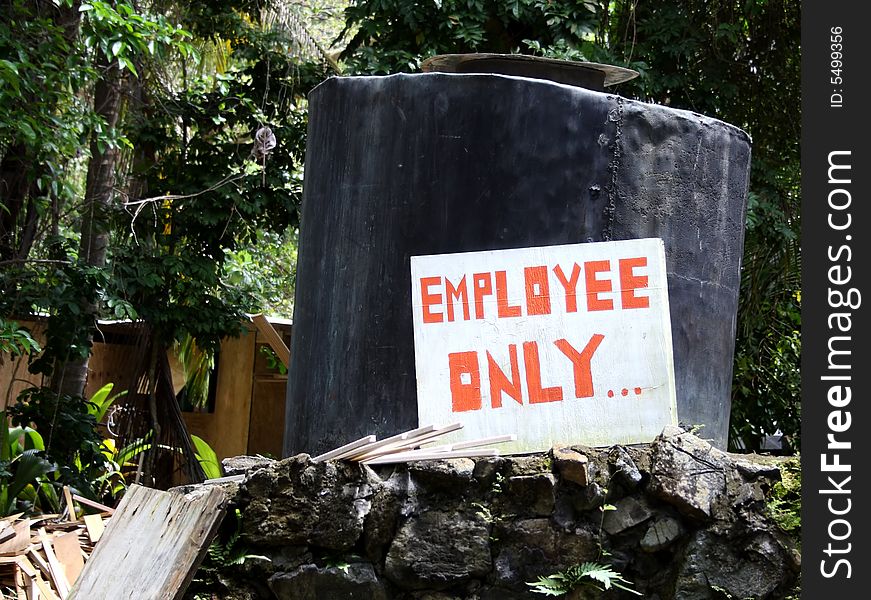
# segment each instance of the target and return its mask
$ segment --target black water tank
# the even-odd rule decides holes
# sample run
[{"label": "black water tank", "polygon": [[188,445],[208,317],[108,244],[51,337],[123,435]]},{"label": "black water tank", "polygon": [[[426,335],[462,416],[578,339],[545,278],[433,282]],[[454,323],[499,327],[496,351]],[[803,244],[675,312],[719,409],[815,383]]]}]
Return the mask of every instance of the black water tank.
[{"label": "black water tank", "polygon": [[294,321],[286,412],[284,454],[317,453],[371,433],[383,437],[417,426],[416,393],[409,256],[650,237],[662,237],[666,250],[679,419],[687,424],[705,424],[702,435],[726,446],[731,380],[750,155],[749,137],[740,129],[701,115],[544,80],[501,75],[428,73],[409,75],[331,78],[311,92]]}]

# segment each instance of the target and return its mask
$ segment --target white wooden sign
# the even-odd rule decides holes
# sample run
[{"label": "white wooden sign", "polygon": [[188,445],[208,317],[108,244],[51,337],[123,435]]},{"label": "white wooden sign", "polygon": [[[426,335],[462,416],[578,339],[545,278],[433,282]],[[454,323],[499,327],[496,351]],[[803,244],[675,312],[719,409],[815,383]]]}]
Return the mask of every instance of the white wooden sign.
[{"label": "white wooden sign", "polygon": [[502,447],[509,452],[546,450],[555,445],[581,444],[594,446],[649,442],[668,424],[677,423],[671,334],[663,242],[647,239],[412,257],[411,265],[419,423],[424,424],[464,423],[455,440],[516,433],[518,440]]}]

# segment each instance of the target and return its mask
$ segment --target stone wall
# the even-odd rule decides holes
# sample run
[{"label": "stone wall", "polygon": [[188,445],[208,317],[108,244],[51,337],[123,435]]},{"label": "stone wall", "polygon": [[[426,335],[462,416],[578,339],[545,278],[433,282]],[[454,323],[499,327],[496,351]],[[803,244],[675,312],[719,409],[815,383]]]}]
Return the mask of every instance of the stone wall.
[{"label": "stone wall", "polygon": [[[650,445],[597,449],[578,447],[494,459],[430,461],[374,468],[346,462],[312,463],[306,454],[275,462],[244,457],[224,461],[229,474],[246,473],[244,482],[230,485],[234,500],[224,527],[232,532],[234,507],[241,512],[241,535],[224,554],[247,553],[244,564],[230,565],[230,558],[205,563],[186,597],[239,599],[320,600],[342,599],[499,600],[540,597],[526,583],[590,560],[613,566],[645,598],[691,600],[713,598],[783,598],[798,577],[800,557],[796,546],[765,514],[765,495],[780,475],[773,459],[724,453],[684,430],[669,428]],[[577,598],[639,597],[615,588],[605,593],[587,587],[572,594]]]}]

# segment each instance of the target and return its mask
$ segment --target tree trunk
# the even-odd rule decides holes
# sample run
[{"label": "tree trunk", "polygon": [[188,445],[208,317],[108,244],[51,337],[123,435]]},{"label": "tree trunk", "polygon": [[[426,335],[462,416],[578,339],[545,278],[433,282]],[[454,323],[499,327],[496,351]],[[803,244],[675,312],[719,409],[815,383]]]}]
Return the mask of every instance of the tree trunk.
[{"label": "tree trunk", "polygon": [[[79,259],[84,265],[101,268],[105,266],[109,239],[108,216],[114,197],[115,173],[120,153],[119,147],[97,144],[97,134],[93,134],[90,143],[91,158],[88,168],[85,201],[82,217]],[[94,95],[94,110],[105,122],[107,132],[115,129],[120,114],[125,80],[116,63],[110,66],[104,64],[100,69],[104,76],[96,83]],[[56,367],[52,387],[60,393],[75,396],[83,395],[87,380],[89,356],[71,358]],[[96,320],[98,307],[95,298],[82,298],[81,305],[83,320],[89,324]],[[89,333],[88,338],[89,346],[92,338]]]}]

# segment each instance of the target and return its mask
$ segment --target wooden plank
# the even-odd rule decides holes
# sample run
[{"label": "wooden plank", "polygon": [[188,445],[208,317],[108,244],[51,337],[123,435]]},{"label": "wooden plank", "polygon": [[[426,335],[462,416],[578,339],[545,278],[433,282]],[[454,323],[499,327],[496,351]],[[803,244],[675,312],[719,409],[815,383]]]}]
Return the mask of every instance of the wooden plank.
[{"label": "wooden plank", "polygon": [[95,501],[83,497],[73,493],[72,498],[75,500],[83,504],[110,514],[114,513],[115,509],[112,508]]},{"label": "wooden plank", "polygon": [[36,586],[39,591],[40,597],[49,600],[58,600],[58,597],[51,588],[45,581],[38,577],[35,580]]},{"label": "wooden plank", "polygon": [[18,554],[26,549],[30,545],[31,532],[30,528],[31,522],[28,518],[12,525],[16,535],[11,539],[0,544],[0,555],[13,555]]},{"label": "wooden plank", "polygon": [[239,474],[237,475],[226,476],[215,478],[207,479],[202,482],[204,484],[216,484],[232,482],[240,482],[244,481],[248,476],[244,474]]},{"label": "wooden plank", "polygon": [[50,568],[48,564],[42,556],[36,551],[34,547],[28,549],[27,555],[32,559],[35,564],[47,578],[51,579],[51,572]]},{"label": "wooden plank", "polygon": [[357,450],[348,451],[336,457],[336,459],[342,459],[359,460],[359,457],[368,456],[378,451],[383,451],[396,445],[401,444],[413,438],[416,438],[422,435],[429,435],[436,429],[435,426],[427,425],[416,429],[400,433],[362,447]]},{"label": "wooden plank", "polygon": [[355,450],[373,443],[376,439],[376,435],[369,435],[317,456],[312,459],[313,462],[319,462],[326,461],[344,454],[350,451]]},{"label": "wooden plank", "polygon": [[272,375],[270,380],[258,375],[255,369],[252,396],[247,450],[246,455],[264,454],[278,457],[282,456],[284,434],[287,376]]},{"label": "wooden plank", "polygon": [[226,338],[222,340],[218,368],[214,418],[208,421],[207,435],[202,436],[212,447],[219,459],[246,454],[249,436],[253,378],[253,368],[255,361],[255,336],[252,330],[236,338]]},{"label": "wooden plank", "polygon": [[258,331],[264,338],[279,359],[286,368],[289,368],[290,351],[279,334],[269,322],[264,315],[260,314],[251,315],[251,319]]},{"label": "wooden plank", "polygon": [[499,443],[515,441],[517,440],[517,434],[507,434],[503,435],[488,437],[451,444],[451,450],[458,450],[472,448]]},{"label": "wooden plank", "polygon": [[63,493],[65,500],[67,508],[69,521],[76,521],[76,514],[75,507],[69,486],[63,486]]},{"label": "wooden plank", "polygon": [[70,594],[69,600],[91,600],[101,598],[117,600],[178,600],[182,597],[218,528],[225,512],[226,492],[220,486],[202,486],[187,494],[150,489],[135,484],[130,486]]},{"label": "wooden plank", "polygon": [[39,576],[39,572],[25,555],[17,556],[18,560],[18,565],[25,576],[25,584],[24,588],[26,600],[37,600],[41,597],[39,589],[36,585],[35,581]]},{"label": "wooden plank", "polygon": [[497,449],[470,449],[468,450],[434,452],[430,452],[419,450],[386,455],[364,461],[366,465],[389,464],[404,462],[409,462],[421,460],[441,460],[451,458],[492,457],[500,455]]},{"label": "wooden plank", "polygon": [[66,600],[70,587],[63,568],[55,555],[50,538],[44,528],[39,528],[39,535],[46,558],[51,574],[55,589],[62,600]]},{"label": "wooden plank", "polygon": [[394,453],[404,450],[410,450],[420,445],[426,441],[439,437],[457,430],[464,426],[458,422],[445,426],[434,428],[429,432],[422,432],[418,430],[411,432],[408,438],[378,449],[374,452],[370,451],[360,455],[354,456],[353,460],[365,461],[371,459],[390,453]]},{"label": "wooden plank", "polygon": [[100,515],[85,515],[84,520],[88,536],[92,544],[94,544],[100,540],[105,528],[103,520]]},{"label": "wooden plank", "polygon": [[67,580],[70,585],[74,584],[84,567],[84,561],[82,557],[80,545],[77,532],[69,532],[59,535],[55,535],[52,541],[55,554],[62,567]]},{"label": "wooden plank", "polygon": [[14,527],[10,524],[4,521],[5,522],[0,522],[0,543],[7,541],[15,537],[16,533]]},{"label": "wooden plank", "polygon": [[26,576],[30,578],[34,578],[38,575],[38,571],[34,565],[30,561],[26,556],[22,555],[17,557],[16,558],[19,566]]}]

